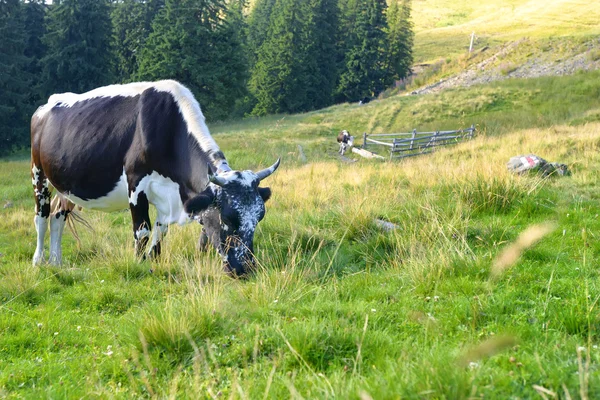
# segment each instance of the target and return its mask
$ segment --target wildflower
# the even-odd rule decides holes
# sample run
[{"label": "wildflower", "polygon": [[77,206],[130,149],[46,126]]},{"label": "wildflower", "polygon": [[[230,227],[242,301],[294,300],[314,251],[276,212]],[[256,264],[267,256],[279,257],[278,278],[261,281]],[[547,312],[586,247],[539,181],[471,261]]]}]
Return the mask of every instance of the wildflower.
[{"label": "wildflower", "polygon": [[111,344],[107,346],[107,351],[102,354],[104,354],[110,357],[113,353]]}]

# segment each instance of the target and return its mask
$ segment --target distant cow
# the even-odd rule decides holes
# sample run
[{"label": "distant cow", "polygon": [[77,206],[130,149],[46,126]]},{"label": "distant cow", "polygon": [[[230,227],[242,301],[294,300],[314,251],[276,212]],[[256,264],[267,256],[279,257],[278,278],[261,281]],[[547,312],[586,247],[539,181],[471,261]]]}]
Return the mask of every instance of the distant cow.
[{"label": "distant cow", "polygon": [[337,138],[337,142],[340,144],[339,153],[344,156],[345,151],[349,148],[353,146],[354,137],[349,134],[347,130],[343,130],[338,134]]},{"label": "distant cow", "polygon": [[[67,217],[75,204],[88,208],[106,211],[120,210],[129,207],[133,222],[133,232],[138,256],[142,257],[151,235],[149,204],[153,204],[158,212],[148,254],[159,255],[161,238],[167,233],[168,225],[196,220],[203,225],[201,240],[212,243],[223,257],[224,266],[228,271],[241,275],[253,264],[253,237],[257,224],[265,215],[264,203],[271,195],[270,189],[258,185],[279,167],[279,159],[270,167],[257,172],[232,170],[223,154],[211,136],[198,103],[187,88],[175,81],[166,80],[102,87],[83,94],[64,93],[51,96],[46,104],[37,109],[31,120],[32,181],[35,193],[37,242],[32,264],[38,264],[44,261],[44,236],[50,221],[50,263],[61,264],[61,237]],[[50,216],[50,199],[52,187],[58,191],[62,200]]]}]

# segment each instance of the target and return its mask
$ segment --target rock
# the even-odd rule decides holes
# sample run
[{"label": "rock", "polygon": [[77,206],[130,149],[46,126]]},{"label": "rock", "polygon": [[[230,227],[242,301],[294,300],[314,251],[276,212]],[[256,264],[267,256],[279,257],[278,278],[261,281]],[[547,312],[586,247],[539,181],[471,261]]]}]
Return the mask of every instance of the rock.
[{"label": "rock", "polygon": [[396,229],[400,227],[399,226],[391,222],[379,219],[375,219],[375,224],[380,228],[385,231],[391,231]]},{"label": "rock", "polygon": [[551,163],[536,155],[532,154],[521,155],[510,158],[507,164],[507,169],[511,172],[518,174],[522,174],[530,172],[540,173],[544,176],[558,175],[561,176],[570,175],[567,165],[555,162]]},{"label": "rock", "polygon": [[6,201],[3,207],[5,209],[13,207],[13,203],[9,201]]}]

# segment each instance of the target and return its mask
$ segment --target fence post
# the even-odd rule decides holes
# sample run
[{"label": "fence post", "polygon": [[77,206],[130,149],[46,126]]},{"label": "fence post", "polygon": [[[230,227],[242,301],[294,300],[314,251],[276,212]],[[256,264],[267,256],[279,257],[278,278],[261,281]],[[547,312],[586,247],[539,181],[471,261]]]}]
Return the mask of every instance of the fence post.
[{"label": "fence post", "polygon": [[472,139],[474,133],[475,127],[474,129],[474,124],[472,124],[470,129],[469,138],[470,139]]},{"label": "fence post", "polygon": [[412,152],[413,148],[414,140],[416,136],[417,132],[416,129],[413,129],[410,145],[410,149]]},{"label": "fence post", "polygon": [[470,56],[472,51],[473,45],[475,34],[476,33],[472,32],[470,41],[469,52],[469,56]]},{"label": "fence post", "polygon": [[367,145],[367,134],[365,131],[363,134],[363,148],[366,149]]}]

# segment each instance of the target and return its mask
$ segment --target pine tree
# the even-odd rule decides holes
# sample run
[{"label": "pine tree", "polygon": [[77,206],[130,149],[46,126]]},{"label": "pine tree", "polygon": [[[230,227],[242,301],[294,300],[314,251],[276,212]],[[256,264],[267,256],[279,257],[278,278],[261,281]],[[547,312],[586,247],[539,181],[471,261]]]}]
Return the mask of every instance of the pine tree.
[{"label": "pine tree", "polygon": [[248,61],[250,70],[252,71],[257,61],[257,53],[267,37],[272,12],[276,0],[257,0],[251,13],[248,19],[247,44]]},{"label": "pine tree", "polygon": [[6,153],[16,148],[24,146],[28,141],[28,117],[31,110],[28,101],[28,95],[30,80],[26,70],[30,61],[24,54],[27,44],[27,40],[24,29],[22,9],[19,0],[0,0],[0,51],[0,153]]},{"label": "pine tree", "polygon": [[272,13],[267,37],[260,48],[257,57],[257,62],[250,81],[250,88],[258,101],[252,113],[256,115],[263,115],[272,113],[291,112],[299,111],[305,103],[307,94],[303,82],[302,63],[306,60],[302,59],[301,48],[302,18],[300,11],[300,3],[293,0],[277,0]]},{"label": "pine tree", "polygon": [[111,54],[110,47],[111,31],[110,10],[108,0],[62,0],[58,5],[53,3],[47,18],[47,31],[43,38],[43,42],[47,47],[47,54],[43,60],[43,78],[46,83],[46,94],[68,91],[79,92],[84,92],[96,87],[109,83],[112,77],[111,70]]},{"label": "pine tree", "polygon": [[394,80],[398,80],[406,78],[411,72],[411,68],[413,61],[412,49],[414,40],[413,25],[411,19],[411,0],[392,0],[387,16],[388,22],[388,29],[387,33],[388,39],[387,66],[389,73],[389,77]]},{"label": "pine tree", "polygon": [[346,9],[348,13],[343,16],[355,22],[351,25],[346,22],[342,25],[348,29],[348,37],[345,56],[339,84],[337,89],[339,98],[348,101],[355,101],[362,97],[376,95],[385,88],[387,71],[385,63],[385,57],[386,39],[385,32],[387,25],[385,14],[387,6],[385,0],[356,0],[356,6],[354,10]]},{"label": "pine tree", "polygon": [[112,45],[114,53],[114,58],[113,60],[116,80],[120,82],[126,82],[134,80],[137,73],[140,54],[151,31],[152,22],[158,12],[164,5],[164,0],[154,0],[150,1],[136,0],[125,0],[115,4],[111,15],[113,30],[113,40]]},{"label": "pine tree", "polygon": [[301,109],[308,110],[322,108],[332,104],[333,94],[337,78],[337,49],[335,39],[338,28],[338,9],[336,0],[308,0],[308,8],[304,14],[305,24],[303,28],[305,41],[303,45],[302,58],[304,70],[304,83],[306,92],[307,102]]},{"label": "pine tree", "polygon": [[164,8],[159,12],[152,25],[153,30],[148,39],[141,55],[138,74],[138,79],[177,79],[192,90],[200,103],[204,113],[210,119],[223,119],[230,115],[246,79],[247,69],[239,35],[234,24],[235,19],[230,20],[231,13],[224,0],[167,0]]},{"label": "pine tree", "polygon": [[45,33],[44,19],[46,15],[47,7],[44,0],[30,0],[22,3],[24,27],[27,43],[23,54],[30,60],[26,69],[31,79],[28,102],[33,106],[42,102],[42,87],[41,78],[42,67],[41,60],[45,54],[45,47],[42,42],[42,38]]}]

